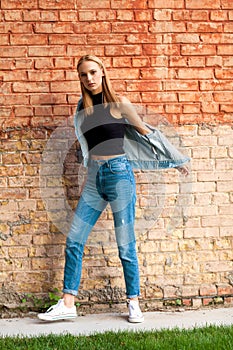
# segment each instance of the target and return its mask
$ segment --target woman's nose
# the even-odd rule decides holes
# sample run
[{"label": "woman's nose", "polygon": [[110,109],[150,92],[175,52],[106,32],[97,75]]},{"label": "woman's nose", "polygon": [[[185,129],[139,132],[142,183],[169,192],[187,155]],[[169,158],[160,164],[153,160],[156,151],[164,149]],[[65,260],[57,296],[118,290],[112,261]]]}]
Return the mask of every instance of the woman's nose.
[{"label": "woman's nose", "polygon": [[88,73],[87,76],[87,80],[90,81],[91,79],[91,74]]}]

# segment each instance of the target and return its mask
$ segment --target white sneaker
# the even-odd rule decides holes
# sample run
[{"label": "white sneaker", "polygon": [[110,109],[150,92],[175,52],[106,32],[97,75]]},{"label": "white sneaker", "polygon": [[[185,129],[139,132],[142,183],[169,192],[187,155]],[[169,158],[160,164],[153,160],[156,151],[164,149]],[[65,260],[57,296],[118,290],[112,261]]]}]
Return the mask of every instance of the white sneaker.
[{"label": "white sneaker", "polygon": [[142,313],[140,309],[139,302],[136,300],[130,300],[128,306],[129,310],[129,314],[128,321],[132,323],[140,323],[144,321],[144,318]]},{"label": "white sneaker", "polygon": [[56,304],[52,306],[44,313],[42,313],[38,314],[38,318],[41,320],[48,321],[53,321],[67,319],[73,319],[77,317],[76,308],[75,306],[69,308],[64,305],[64,300],[62,299],[60,299],[57,304]]}]

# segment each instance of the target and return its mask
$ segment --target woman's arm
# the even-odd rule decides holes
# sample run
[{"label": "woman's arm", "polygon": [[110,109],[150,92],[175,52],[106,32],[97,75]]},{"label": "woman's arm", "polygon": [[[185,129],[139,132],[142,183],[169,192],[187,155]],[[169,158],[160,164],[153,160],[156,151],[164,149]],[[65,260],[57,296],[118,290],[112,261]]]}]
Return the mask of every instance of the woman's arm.
[{"label": "woman's arm", "polygon": [[151,130],[145,125],[140,117],[137,113],[134,107],[130,101],[125,97],[120,97],[120,109],[121,113],[137,131],[143,135],[145,135],[151,132]]}]

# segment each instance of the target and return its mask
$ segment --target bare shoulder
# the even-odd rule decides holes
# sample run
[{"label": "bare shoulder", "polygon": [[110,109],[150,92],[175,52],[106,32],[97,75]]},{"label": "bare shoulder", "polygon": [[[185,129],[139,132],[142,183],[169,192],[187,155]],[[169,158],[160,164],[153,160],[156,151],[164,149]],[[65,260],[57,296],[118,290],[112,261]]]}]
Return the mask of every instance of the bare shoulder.
[{"label": "bare shoulder", "polygon": [[120,103],[124,103],[129,104],[131,103],[129,99],[127,97],[123,96],[118,96],[119,100]]},{"label": "bare shoulder", "polygon": [[133,108],[133,106],[129,99],[127,97],[123,96],[119,96],[119,103],[120,103],[119,107],[122,113],[127,113],[132,112]]}]

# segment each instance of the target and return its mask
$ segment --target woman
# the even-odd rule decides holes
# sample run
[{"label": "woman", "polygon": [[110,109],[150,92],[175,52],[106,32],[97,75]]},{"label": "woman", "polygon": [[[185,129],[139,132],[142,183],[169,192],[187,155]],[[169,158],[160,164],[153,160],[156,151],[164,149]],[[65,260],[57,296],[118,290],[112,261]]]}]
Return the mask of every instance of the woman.
[{"label": "woman", "polygon": [[[75,297],[78,293],[82,268],[82,258],[85,244],[93,227],[108,203],[110,204],[113,213],[115,232],[119,255],[123,269],[126,287],[126,293],[128,300],[129,316],[127,321],[135,323],[143,322],[144,318],[139,305],[138,299],[140,292],[139,270],[136,249],[136,244],[134,228],[136,192],[133,172],[129,161],[125,154],[124,141],[126,119],[140,135],[150,135],[152,130],[144,124],[127,98],[116,95],[111,86],[105,66],[99,58],[91,55],[85,55],[78,61],[77,69],[81,85],[82,99],[79,103],[75,120],[76,132],[84,155],[84,163],[88,168],[88,176],[78,204],[66,243],[66,259],[64,273],[63,299],[44,313],[37,316],[41,319],[51,321],[76,317],[76,309],[74,305]],[[187,176],[189,170],[184,166],[180,166],[179,170]]]}]

